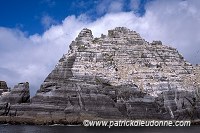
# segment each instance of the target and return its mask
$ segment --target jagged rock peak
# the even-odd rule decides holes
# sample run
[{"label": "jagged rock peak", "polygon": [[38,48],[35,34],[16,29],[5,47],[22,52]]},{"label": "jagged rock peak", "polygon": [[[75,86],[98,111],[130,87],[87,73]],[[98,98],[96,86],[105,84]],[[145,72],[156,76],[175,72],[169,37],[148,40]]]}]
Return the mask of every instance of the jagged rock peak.
[{"label": "jagged rock peak", "polygon": [[28,89],[29,87],[29,83],[27,82],[21,82],[23,83],[18,83],[18,84],[14,86],[14,89],[18,88],[19,89]]},{"label": "jagged rock peak", "polygon": [[91,49],[95,50],[95,48],[98,52],[99,47],[101,47],[105,45],[122,45],[120,44],[127,45],[137,45],[150,44],[142,38],[139,33],[135,33],[137,32],[124,27],[116,27],[115,29],[109,30],[108,31],[108,35],[105,35],[101,34],[101,37],[97,38],[99,37],[94,38],[91,30],[86,28],[82,29],[78,36],[70,45],[70,52],[68,53],[73,53],[76,51],[84,51],[89,49],[87,48]]},{"label": "jagged rock peak", "polygon": [[90,29],[84,28],[83,28],[79,34],[77,38],[88,38],[92,39],[93,38],[92,31]]},{"label": "jagged rock peak", "polygon": [[137,33],[135,31],[131,31],[131,30],[125,27],[116,27],[115,29],[109,30],[108,29],[108,33],[116,32],[117,33],[125,34],[132,33],[130,32]]},{"label": "jagged rock peak", "polygon": [[155,40],[150,44],[155,45],[162,45],[162,42],[160,41],[155,41]]},{"label": "jagged rock peak", "polygon": [[143,39],[142,39],[139,33],[136,33],[136,31],[133,31],[125,27],[116,27],[116,28],[112,30],[108,30],[108,37],[113,38],[122,38],[126,39],[129,38],[127,39],[140,40],[145,40]]},{"label": "jagged rock peak", "polygon": [[[135,31],[133,31],[125,27],[116,27],[115,29],[109,30],[108,29],[108,34],[107,36],[102,34],[101,38],[104,38],[105,40],[106,37],[110,39],[114,38],[118,39],[116,38],[127,40],[127,39],[132,40],[138,41],[139,40],[144,40],[140,35],[140,34]],[[100,39],[98,38],[93,38],[92,31],[90,29],[84,28],[84,30],[83,28],[76,39],[76,41],[85,40],[89,40]]]}]

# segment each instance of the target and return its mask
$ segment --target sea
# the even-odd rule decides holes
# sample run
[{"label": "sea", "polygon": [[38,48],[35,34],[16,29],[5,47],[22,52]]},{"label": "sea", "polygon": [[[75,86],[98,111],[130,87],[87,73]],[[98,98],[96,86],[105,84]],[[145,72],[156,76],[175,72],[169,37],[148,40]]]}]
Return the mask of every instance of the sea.
[{"label": "sea", "polygon": [[56,125],[48,126],[30,125],[13,125],[5,124],[7,125],[2,124],[4,125],[0,125],[0,133],[200,133],[200,125],[187,127],[114,127],[110,128],[106,127],[93,127],[75,126],[68,126]]}]

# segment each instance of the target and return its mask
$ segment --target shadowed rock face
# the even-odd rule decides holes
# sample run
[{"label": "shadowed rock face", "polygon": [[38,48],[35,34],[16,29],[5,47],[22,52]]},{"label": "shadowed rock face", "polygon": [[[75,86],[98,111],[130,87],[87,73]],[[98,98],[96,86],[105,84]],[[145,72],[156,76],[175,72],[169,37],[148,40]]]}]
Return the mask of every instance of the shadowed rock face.
[{"label": "shadowed rock face", "polygon": [[14,115],[15,116],[17,112],[18,111],[14,109],[11,107],[17,104],[28,103],[30,102],[30,100],[29,83],[27,82],[25,83],[19,83],[19,84],[14,86],[14,87],[11,91],[7,92],[4,92],[0,97],[0,114],[1,116],[5,116]]},{"label": "shadowed rock face", "polygon": [[16,104],[11,107],[18,112],[13,117],[12,121],[22,123],[24,122],[42,124],[47,123],[69,123],[73,124],[81,122],[85,119],[120,119],[124,118],[131,119],[172,119],[187,120],[185,119],[195,120],[199,119],[200,115],[199,102],[200,80],[200,66],[193,66],[189,63],[180,55],[176,49],[163,45],[161,41],[154,41],[150,43],[144,40],[139,34],[124,27],[119,27],[108,31],[108,35],[103,35],[99,38],[93,38],[92,31],[86,28],[82,30],[78,36],[70,45],[70,50],[61,58],[53,71],[48,75],[35,95],[31,100],[30,104]]},{"label": "shadowed rock face", "polygon": [[20,83],[17,85],[15,85],[13,89],[9,92],[8,93],[1,96],[1,102],[6,102],[12,104],[21,103],[25,103],[30,101],[30,96],[29,87],[29,83],[27,82],[25,83]]},{"label": "shadowed rock face", "polygon": [[10,91],[9,90],[7,86],[7,83],[4,81],[0,81],[0,95],[2,95],[2,93]]}]

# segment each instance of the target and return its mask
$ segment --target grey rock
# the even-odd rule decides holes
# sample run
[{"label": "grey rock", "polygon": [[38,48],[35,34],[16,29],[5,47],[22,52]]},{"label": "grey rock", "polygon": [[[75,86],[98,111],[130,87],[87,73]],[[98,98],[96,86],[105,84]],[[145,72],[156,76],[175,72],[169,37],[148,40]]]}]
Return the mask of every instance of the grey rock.
[{"label": "grey rock", "polygon": [[0,81],[0,95],[2,95],[2,93],[10,91],[9,90],[9,89],[6,82],[4,81]]},{"label": "grey rock", "polygon": [[[15,104],[11,106],[12,114],[16,114],[11,121],[17,121],[23,123],[47,124],[54,123],[73,124],[80,123],[85,119],[90,119],[94,120],[101,119],[146,119],[150,120],[155,119],[167,120],[165,119],[176,120],[196,120],[200,119],[200,65],[194,66],[187,62],[179,52],[175,49],[165,45],[160,41],[154,41],[150,43],[146,41],[136,32],[123,27],[119,27],[108,31],[108,35],[103,35],[99,38],[93,38],[92,31],[86,28],[81,31],[76,39],[71,43],[69,52],[61,58],[55,68],[47,77],[44,81],[34,97],[31,99],[30,103]],[[7,104],[2,104],[1,106],[5,108]],[[16,115],[21,121],[15,119]]]},{"label": "grey rock", "polygon": [[30,83],[27,82],[23,83],[19,83],[19,84],[14,86],[14,87],[11,91],[6,94],[1,96],[1,102],[5,102],[10,104],[23,103],[29,102],[30,100],[29,84]]},{"label": "grey rock", "polygon": [[16,117],[19,113],[20,109],[25,107],[23,106],[19,109],[15,109],[14,107],[19,104],[25,103],[29,103],[30,101],[30,100],[29,83],[27,82],[23,83],[19,83],[17,86],[16,84],[12,90],[11,88],[11,91],[4,93],[1,95],[0,100],[0,122],[6,122],[5,119],[1,120],[1,118],[7,117],[8,116],[12,117]]}]

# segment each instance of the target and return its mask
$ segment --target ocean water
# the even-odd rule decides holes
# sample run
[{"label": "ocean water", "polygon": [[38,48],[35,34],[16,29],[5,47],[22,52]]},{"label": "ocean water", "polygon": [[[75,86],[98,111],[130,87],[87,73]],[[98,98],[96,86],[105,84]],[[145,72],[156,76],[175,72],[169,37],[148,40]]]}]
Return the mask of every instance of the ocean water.
[{"label": "ocean water", "polygon": [[60,125],[52,126],[47,126],[29,125],[0,125],[0,133],[200,133],[200,125],[196,126],[184,127],[114,127],[110,128],[106,127],[92,127],[74,126],[58,126]]}]

